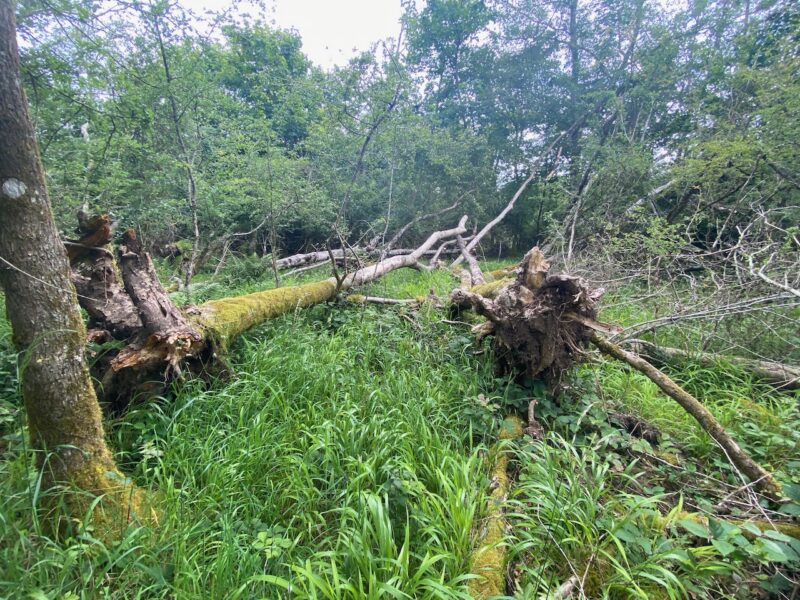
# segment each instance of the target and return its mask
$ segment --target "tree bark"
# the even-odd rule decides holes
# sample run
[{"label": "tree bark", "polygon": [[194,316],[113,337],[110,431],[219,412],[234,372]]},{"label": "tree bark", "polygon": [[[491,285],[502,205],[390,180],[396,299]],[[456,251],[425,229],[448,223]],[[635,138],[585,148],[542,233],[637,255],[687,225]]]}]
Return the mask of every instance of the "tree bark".
[{"label": "tree bark", "polygon": [[[29,117],[26,98],[20,84],[18,49],[16,39],[14,8],[11,0],[0,0],[0,140],[0,258],[0,283],[6,295],[6,308],[22,363],[22,388],[32,446],[38,451],[38,462],[43,471],[43,484],[47,489],[62,483],[70,490],[64,496],[70,517],[81,518],[96,496],[104,495],[93,514],[97,535],[109,539],[126,526],[130,517],[142,511],[140,493],[125,482],[106,443],[101,413],[84,356],[86,336],[66,253],[54,223],[34,130]],[[65,524],[57,521],[56,529]]]}]

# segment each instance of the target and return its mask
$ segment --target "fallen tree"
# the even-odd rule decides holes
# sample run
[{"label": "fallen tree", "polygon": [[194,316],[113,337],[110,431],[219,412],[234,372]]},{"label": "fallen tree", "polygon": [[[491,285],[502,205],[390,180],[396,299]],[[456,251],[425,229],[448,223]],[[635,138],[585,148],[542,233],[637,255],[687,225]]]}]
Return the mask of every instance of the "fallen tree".
[{"label": "fallen tree", "polygon": [[646,360],[622,349],[599,334],[616,332],[618,328],[597,321],[596,302],[603,291],[590,289],[583,279],[567,275],[549,272],[550,266],[539,249],[535,248],[526,255],[515,279],[494,293],[496,298],[490,299],[480,293],[480,285],[471,289],[457,288],[450,296],[456,305],[473,309],[487,319],[487,323],[474,329],[482,336],[493,335],[494,354],[500,371],[543,379],[553,388],[560,383],[562,374],[585,356],[585,348],[591,343],[604,353],[631,366],[649,378],[667,395],[685,409],[720,446],[733,466],[750,479],[754,487],[773,500],[781,499],[781,485],[740,447],[705,406]]},{"label": "fallen tree", "polygon": [[646,356],[653,362],[660,364],[682,364],[688,361],[693,361],[703,366],[715,366],[721,361],[727,362],[749,373],[755,378],[773,385],[777,388],[787,390],[800,389],[800,367],[769,361],[751,359],[727,355],[719,355],[707,352],[695,351],[690,352],[676,348],[665,347],[643,340],[626,340],[624,344],[634,350],[637,354]]},{"label": "fallen tree", "polygon": [[140,392],[151,393],[172,377],[181,377],[186,368],[198,372],[219,367],[221,353],[237,336],[270,318],[332,299],[342,292],[374,281],[397,268],[420,267],[420,260],[444,240],[463,234],[467,217],[463,217],[456,227],[431,234],[421,246],[406,254],[393,256],[348,273],[301,285],[281,287],[241,296],[221,299],[183,308],[175,306],[160,283],[151,259],[141,246],[134,231],[126,231],[117,252],[110,246],[110,220],[106,215],[89,219],[84,215],[79,219],[84,225],[78,251],[72,257],[73,280],[81,291],[80,301],[90,316],[90,338],[95,341],[124,342],[124,347],[107,352],[95,364],[95,373],[103,399],[119,407],[128,403],[132,396]]}]

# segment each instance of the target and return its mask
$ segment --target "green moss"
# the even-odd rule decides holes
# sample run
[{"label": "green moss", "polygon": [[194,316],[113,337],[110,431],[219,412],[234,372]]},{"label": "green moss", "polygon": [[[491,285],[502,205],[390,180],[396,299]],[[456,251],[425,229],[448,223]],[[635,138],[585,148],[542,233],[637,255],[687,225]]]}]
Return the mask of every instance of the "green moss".
[{"label": "green moss", "polygon": [[486,282],[493,282],[502,279],[513,278],[514,274],[514,270],[520,265],[517,264],[513,264],[505,267],[488,272],[484,273],[484,277]]},{"label": "green moss", "polygon": [[200,315],[196,318],[205,329],[224,346],[245,331],[271,318],[302,308],[318,304],[334,297],[336,293],[336,284],[332,279],[295,286],[277,288],[242,296],[211,301],[200,306]]},{"label": "green moss", "polygon": [[[488,513],[485,521],[486,527],[481,544],[474,552],[471,559],[471,571],[481,577],[470,580],[468,588],[471,596],[477,600],[486,600],[493,597],[505,595],[505,586],[507,559],[507,553],[503,541],[506,523],[503,511],[503,507],[508,493],[509,481],[507,472],[509,459],[507,454],[496,447],[497,456],[492,473],[492,484],[494,488],[489,498]],[[499,439],[504,440],[518,439],[523,433],[522,421],[517,417],[511,416],[502,421]]]},{"label": "green moss", "polygon": [[470,289],[471,292],[487,298],[494,298],[502,288],[514,281],[514,279],[510,277],[505,277],[500,279],[481,284],[474,286]]}]

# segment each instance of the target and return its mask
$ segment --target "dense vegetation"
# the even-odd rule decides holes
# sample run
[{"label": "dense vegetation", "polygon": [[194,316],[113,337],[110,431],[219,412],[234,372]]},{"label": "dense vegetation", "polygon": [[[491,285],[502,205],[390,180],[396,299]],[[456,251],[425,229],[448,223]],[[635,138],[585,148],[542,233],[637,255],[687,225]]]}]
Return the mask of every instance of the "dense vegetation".
[{"label": "dense vegetation", "polygon": [[[159,524],[121,522],[116,542],[95,530],[89,512],[60,533],[48,528],[62,490],[45,489],[27,438],[20,382],[27,360],[13,348],[10,325],[0,321],[0,597],[29,598],[466,598],[492,486],[492,463],[503,451],[511,457],[513,487],[506,504],[507,593],[516,598],[546,598],[571,577],[578,581],[573,598],[790,598],[797,594],[800,556],[796,519],[800,511],[800,394],[759,381],[737,357],[800,364],[800,152],[800,9],[793,1],[700,1],[677,7],[641,0],[433,0],[405,3],[402,32],[327,73],[309,63],[297,33],[226,15],[199,18],[173,2],[22,1],[17,6],[22,75],[47,172],[53,209],[64,240],[74,239],[77,209],[111,213],[119,229],[136,228],[175,304],[186,305],[328,277],[330,269],[281,274],[275,261],[296,252],[347,247],[374,250],[415,217],[445,211],[415,224],[398,244],[407,248],[466,213],[476,231],[519,194],[514,208],[477,248],[485,270],[516,262],[532,245],[545,245],[559,267],[605,289],[600,316],[622,327],[621,338],[714,355],[713,365],[696,355],[662,368],[706,405],[747,451],[782,482],[786,498],[777,504],[755,495],[711,437],[645,376],[591,354],[555,387],[495,372],[488,345],[474,343],[475,317],[426,304],[386,307],[334,301],[280,316],[248,332],[228,350],[225,375],[177,378],[170,389],[106,414],[109,439],[125,478],[155,495]],[[386,298],[446,297],[457,281],[446,268],[428,272],[396,271],[358,292]],[[544,436],[497,442],[500,421],[509,414],[525,415],[532,398]],[[88,352],[97,361],[112,345],[90,344]],[[789,525],[779,530],[764,524],[771,518]]]}]

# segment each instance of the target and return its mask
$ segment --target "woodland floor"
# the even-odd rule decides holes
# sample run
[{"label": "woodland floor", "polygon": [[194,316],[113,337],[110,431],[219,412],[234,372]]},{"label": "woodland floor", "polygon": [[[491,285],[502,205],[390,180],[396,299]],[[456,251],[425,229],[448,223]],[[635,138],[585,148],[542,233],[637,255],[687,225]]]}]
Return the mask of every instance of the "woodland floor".
[{"label": "woodland floor", "polygon": [[[232,378],[206,386],[191,380],[174,389],[174,397],[143,402],[108,424],[109,436],[125,472],[142,487],[156,491],[163,516],[157,531],[131,526],[116,546],[104,547],[86,530],[58,542],[46,534],[35,509],[42,501],[27,445],[8,324],[0,324],[0,597],[69,599],[84,598],[465,598],[475,531],[486,510],[491,451],[500,419],[538,397],[537,416],[547,432],[544,441],[525,440],[513,445],[514,483],[509,505],[510,590],[519,598],[538,598],[577,573],[589,598],[756,597],[771,585],[774,595],[792,587],[784,575],[800,564],[800,544],[772,532],[744,537],[740,527],[683,523],[679,510],[714,512],[714,504],[741,485],[712,441],[648,380],[621,365],[595,359],[573,373],[559,402],[548,399],[539,385],[521,386],[493,376],[487,353],[478,354],[468,327],[444,323],[442,310],[336,304],[319,306],[278,318],[248,333],[231,351]],[[779,394],[726,365],[712,369],[689,366],[669,373],[708,405],[742,445],[786,483],[800,484],[800,394]],[[421,296],[433,288],[444,298],[455,283],[448,272],[396,271],[368,288],[371,295],[399,298]],[[232,264],[216,283],[198,278],[192,301],[268,288],[269,274],[246,272],[246,264]],[[614,412],[642,416],[663,434],[657,444],[628,434]],[[625,323],[643,320],[652,308],[614,309],[618,297],[607,296],[603,320]],[[741,507],[729,502],[725,509],[733,519]],[[231,283],[253,278],[233,291]]]}]

